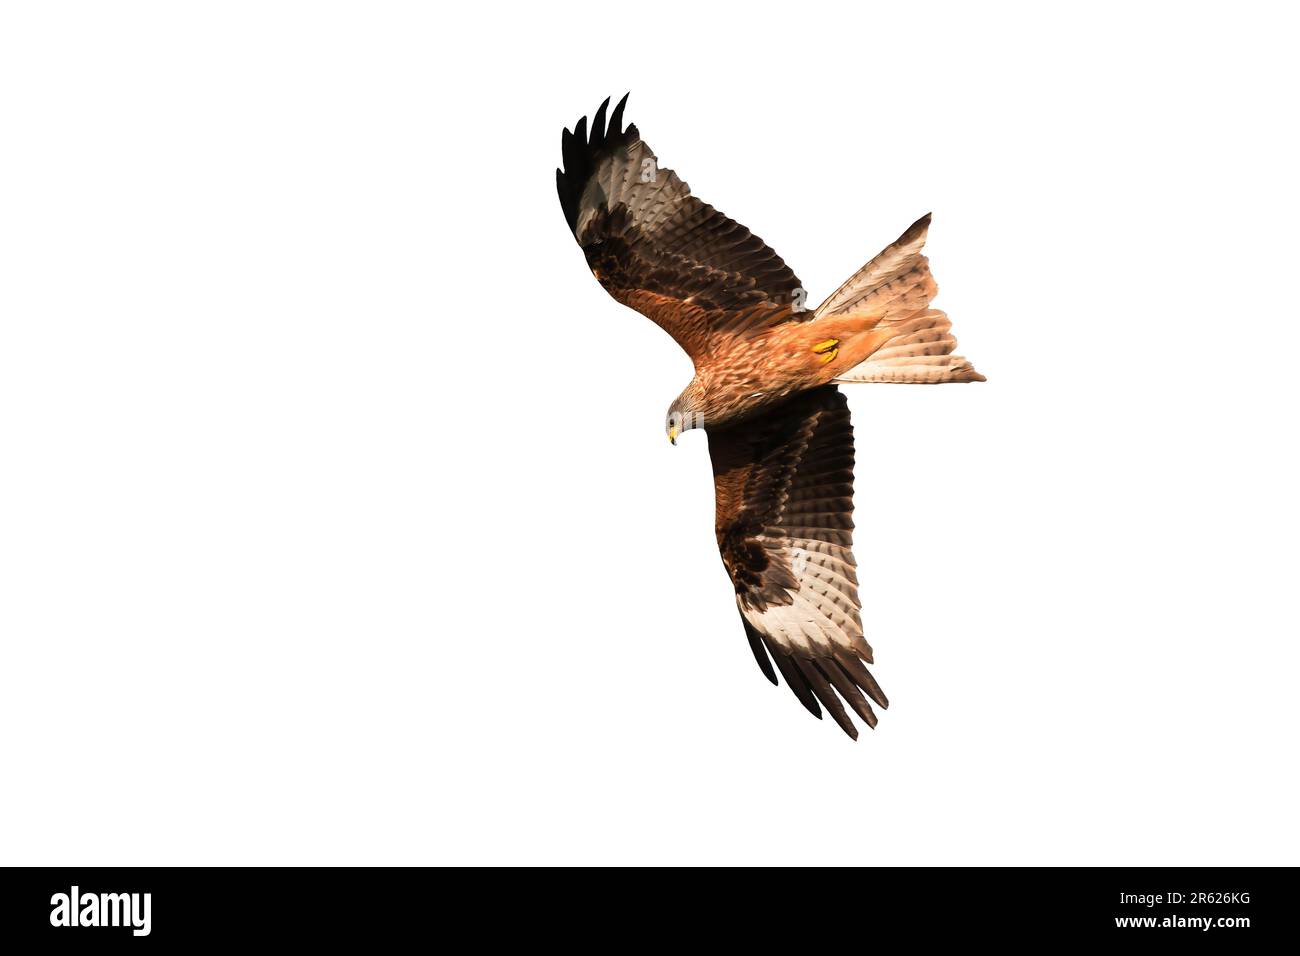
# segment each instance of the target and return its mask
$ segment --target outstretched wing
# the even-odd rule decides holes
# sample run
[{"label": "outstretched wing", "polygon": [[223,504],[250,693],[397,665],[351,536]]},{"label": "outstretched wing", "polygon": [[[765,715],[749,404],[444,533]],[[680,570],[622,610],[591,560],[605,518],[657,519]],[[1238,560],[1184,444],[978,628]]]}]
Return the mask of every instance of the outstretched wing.
[{"label": "outstretched wing", "polygon": [[673,171],[661,167],[633,124],[621,129],[626,96],[617,105],[606,128],[607,98],[595,115],[588,135],[586,116],[562,136],[564,169],[557,169],[557,188],[565,216],[596,278],[616,300],[639,311],[665,329],[694,360],[706,355],[717,333],[771,325],[790,318],[803,301],[799,280],[781,258],[749,230],[691,195],[688,187]]},{"label": "outstretched wing", "polygon": [[777,682],[768,654],[800,702],[820,719],[819,701],[847,734],[856,739],[858,733],[840,698],[873,728],[877,722],[867,697],[885,709],[889,703],[863,662],[872,663],[872,652],[863,635],[852,545],[853,441],[848,402],[833,384],[799,394],[767,414],[727,428],[707,431],[715,479],[717,540],[725,566],[735,586],[737,603],[756,660],[770,680]]}]

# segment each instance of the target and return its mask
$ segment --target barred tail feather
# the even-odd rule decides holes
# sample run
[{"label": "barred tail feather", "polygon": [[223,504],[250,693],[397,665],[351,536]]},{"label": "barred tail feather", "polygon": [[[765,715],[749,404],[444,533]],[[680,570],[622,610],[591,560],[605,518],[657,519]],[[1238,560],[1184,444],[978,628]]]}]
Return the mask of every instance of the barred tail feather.
[{"label": "barred tail feather", "polygon": [[957,345],[948,316],[941,310],[925,309],[896,323],[897,332],[866,360],[835,379],[838,383],[888,383],[933,384],[961,382],[981,382],[987,380],[963,356],[951,354]]},{"label": "barred tail feather", "polygon": [[834,379],[837,383],[938,383],[986,381],[965,358],[951,354],[957,345],[946,313],[928,306],[938,290],[923,252],[931,219],[928,213],[850,278],[817,309],[815,318],[834,316],[860,318],[868,329],[893,332],[874,352],[850,370]]}]

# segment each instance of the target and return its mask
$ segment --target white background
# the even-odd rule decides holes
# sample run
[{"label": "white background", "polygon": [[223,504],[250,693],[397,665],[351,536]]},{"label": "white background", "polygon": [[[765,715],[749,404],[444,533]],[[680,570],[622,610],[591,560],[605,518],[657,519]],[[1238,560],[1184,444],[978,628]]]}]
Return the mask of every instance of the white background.
[{"label": "white background", "polygon": [[[381,863],[1297,864],[1296,392],[1297,356],[1296,23],[1263,4],[1010,6],[654,2],[579,5],[7,4],[0,25],[0,760],[0,861],[30,864]],[[857,540],[866,627],[892,708],[855,744],[764,680],[751,659],[713,539],[710,467],[702,434],[669,447],[661,423],[691,366],[669,338],[599,289],[565,226],[553,189],[562,127],[630,88],[628,118],[696,193],[754,229],[788,259],[815,303],[928,209],[938,300],[987,385],[850,388],[858,445]]]}]

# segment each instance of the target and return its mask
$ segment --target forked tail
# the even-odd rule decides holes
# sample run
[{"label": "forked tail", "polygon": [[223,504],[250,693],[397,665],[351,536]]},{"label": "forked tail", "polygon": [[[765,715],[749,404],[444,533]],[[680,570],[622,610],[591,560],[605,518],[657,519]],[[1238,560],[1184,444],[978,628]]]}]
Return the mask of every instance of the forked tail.
[{"label": "forked tail", "polygon": [[965,358],[952,354],[957,344],[948,317],[940,310],[928,308],[938,288],[930,272],[927,258],[922,253],[930,222],[929,213],[850,278],[815,311],[814,320],[830,316],[850,318],[859,316],[878,330],[894,331],[869,357],[833,380],[842,383],[935,383],[986,381]]}]

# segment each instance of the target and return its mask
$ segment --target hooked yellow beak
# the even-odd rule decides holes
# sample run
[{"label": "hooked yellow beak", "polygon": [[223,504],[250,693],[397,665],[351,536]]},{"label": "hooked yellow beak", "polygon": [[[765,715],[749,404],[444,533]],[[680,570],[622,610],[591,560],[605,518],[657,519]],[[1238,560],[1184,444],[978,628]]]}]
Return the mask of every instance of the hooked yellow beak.
[{"label": "hooked yellow beak", "polygon": [[678,430],[676,426],[670,426],[668,433],[669,440],[674,446],[676,443],[676,438],[678,434]]}]

